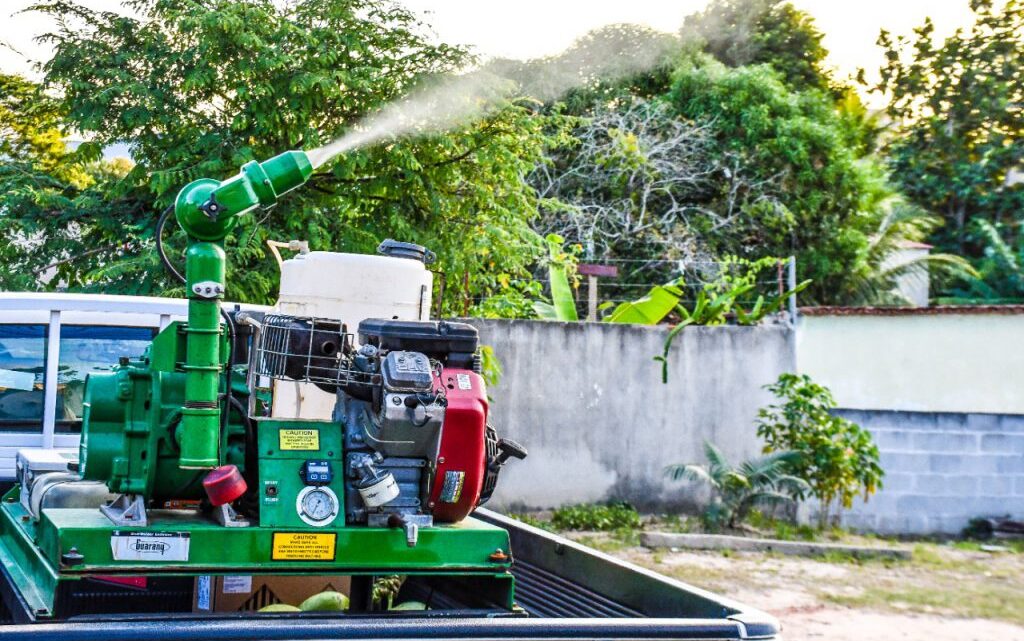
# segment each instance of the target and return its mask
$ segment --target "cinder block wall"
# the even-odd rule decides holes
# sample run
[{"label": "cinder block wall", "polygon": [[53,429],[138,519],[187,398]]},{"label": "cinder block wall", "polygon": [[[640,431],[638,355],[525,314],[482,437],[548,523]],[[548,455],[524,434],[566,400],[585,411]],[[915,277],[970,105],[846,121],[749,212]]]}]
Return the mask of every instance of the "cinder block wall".
[{"label": "cinder block wall", "polygon": [[972,517],[1013,515],[1019,517],[1024,513],[1024,415],[860,410],[839,410],[839,414],[869,429],[880,449],[882,465],[886,472],[883,489],[865,504],[859,501],[844,516],[844,524],[854,528],[889,534],[959,533]]}]

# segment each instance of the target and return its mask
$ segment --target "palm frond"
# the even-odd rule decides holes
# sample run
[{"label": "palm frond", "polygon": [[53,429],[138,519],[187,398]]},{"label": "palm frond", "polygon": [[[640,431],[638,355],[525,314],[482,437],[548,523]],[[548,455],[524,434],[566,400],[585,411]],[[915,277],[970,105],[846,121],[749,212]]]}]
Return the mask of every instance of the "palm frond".
[{"label": "palm frond", "polygon": [[665,467],[665,473],[672,481],[686,480],[705,483],[714,488],[720,487],[718,482],[712,477],[704,466],[692,464],[681,465],[678,464]]}]

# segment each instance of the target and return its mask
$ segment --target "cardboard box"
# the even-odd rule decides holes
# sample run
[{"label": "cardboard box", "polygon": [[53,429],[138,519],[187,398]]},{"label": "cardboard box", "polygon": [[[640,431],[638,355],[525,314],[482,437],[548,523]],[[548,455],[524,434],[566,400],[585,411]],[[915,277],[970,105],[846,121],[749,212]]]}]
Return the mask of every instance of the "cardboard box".
[{"label": "cardboard box", "polygon": [[297,606],[310,596],[329,590],[349,595],[351,583],[350,576],[338,575],[281,576],[240,575],[216,576],[203,575],[196,577],[194,587],[193,613],[256,611],[267,605],[281,603]]}]

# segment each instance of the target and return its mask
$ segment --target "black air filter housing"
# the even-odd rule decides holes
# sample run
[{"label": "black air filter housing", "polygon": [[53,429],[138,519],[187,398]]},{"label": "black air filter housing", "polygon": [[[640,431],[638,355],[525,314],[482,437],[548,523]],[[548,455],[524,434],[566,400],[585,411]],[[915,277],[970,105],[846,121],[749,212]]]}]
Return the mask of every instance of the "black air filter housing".
[{"label": "black air filter housing", "polygon": [[454,366],[469,367],[479,344],[478,330],[469,324],[449,321],[409,321],[386,319],[365,319],[358,325],[358,332],[361,344],[370,344],[387,351],[399,350],[420,352],[430,357]]}]

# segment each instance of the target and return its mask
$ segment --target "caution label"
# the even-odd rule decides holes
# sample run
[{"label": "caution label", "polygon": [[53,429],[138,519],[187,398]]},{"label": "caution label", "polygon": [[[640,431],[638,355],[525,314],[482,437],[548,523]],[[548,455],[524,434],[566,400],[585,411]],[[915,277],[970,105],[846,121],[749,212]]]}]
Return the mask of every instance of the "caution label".
[{"label": "caution label", "polygon": [[315,429],[281,429],[279,432],[279,450],[304,451],[315,451],[320,449],[319,440],[319,431]]},{"label": "caution label", "polygon": [[465,471],[452,471],[450,470],[445,472],[443,484],[440,496],[440,500],[445,503],[456,503],[460,500],[464,485],[465,479]]},{"label": "caution label", "polygon": [[336,533],[296,533],[274,532],[273,536],[272,549],[272,560],[279,561],[286,561],[319,560],[332,561],[335,557]]}]

